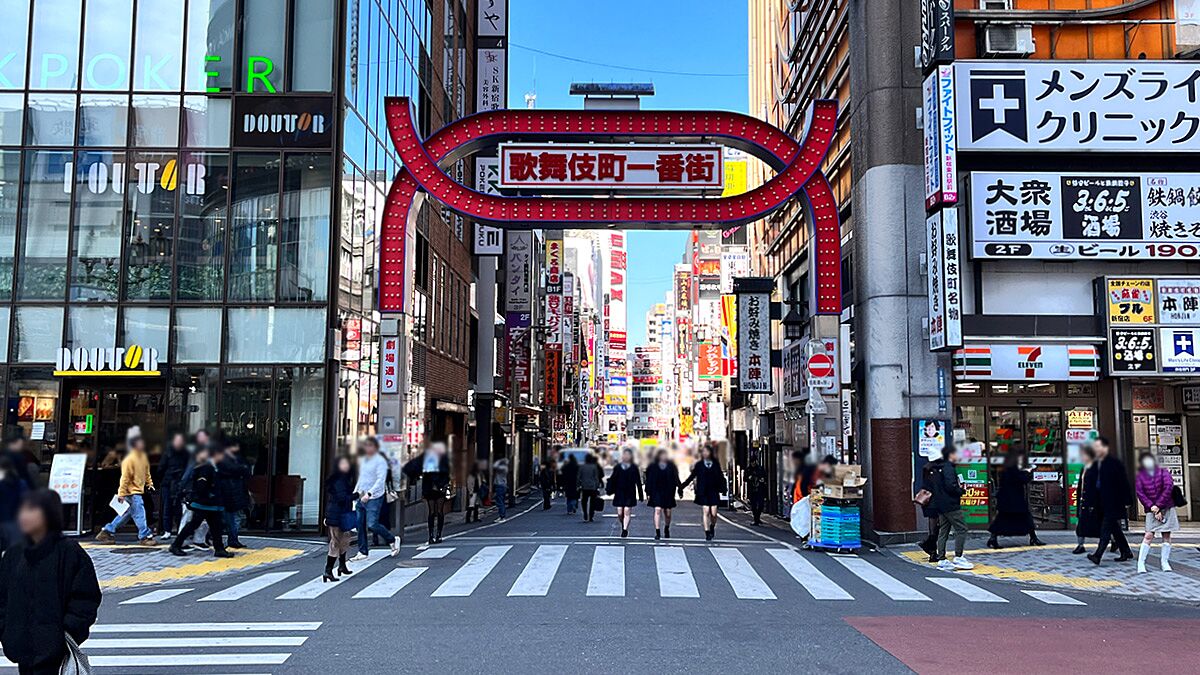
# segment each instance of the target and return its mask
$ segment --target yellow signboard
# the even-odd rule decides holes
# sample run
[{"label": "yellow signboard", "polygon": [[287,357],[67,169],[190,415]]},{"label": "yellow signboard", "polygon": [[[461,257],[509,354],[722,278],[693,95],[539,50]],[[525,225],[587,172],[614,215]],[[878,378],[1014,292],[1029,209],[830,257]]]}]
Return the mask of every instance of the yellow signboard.
[{"label": "yellow signboard", "polygon": [[748,164],[746,160],[726,160],[724,164],[724,189],[721,196],[724,197],[736,196],[744,193],[748,191]]},{"label": "yellow signboard", "polygon": [[1144,278],[1107,278],[1106,299],[1110,325],[1139,325],[1156,323],[1156,305],[1154,295],[1153,279]]}]

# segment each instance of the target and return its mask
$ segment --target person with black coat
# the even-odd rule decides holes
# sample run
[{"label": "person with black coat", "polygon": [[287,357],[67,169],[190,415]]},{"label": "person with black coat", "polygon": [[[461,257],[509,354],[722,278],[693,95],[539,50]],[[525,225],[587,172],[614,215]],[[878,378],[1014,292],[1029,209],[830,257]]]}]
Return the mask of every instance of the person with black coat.
[{"label": "person with black coat", "polygon": [[1004,466],[997,480],[996,508],[997,514],[988,528],[991,535],[987,542],[987,546],[994,549],[1001,548],[997,538],[1011,536],[1028,536],[1029,546],[1041,546],[1045,543],[1038,538],[1035,525],[1026,494],[1027,486],[1033,481],[1032,467],[1025,468],[1022,455],[1011,451],[1004,457]]},{"label": "person with black coat", "polygon": [[1092,446],[1097,458],[1084,474],[1084,490],[1093,492],[1100,523],[1100,543],[1095,552],[1086,556],[1095,566],[1101,563],[1103,553],[1111,541],[1115,541],[1120,552],[1117,562],[1123,562],[1134,558],[1121,527],[1121,520],[1127,516],[1128,508],[1133,502],[1133,494],[1125,467],[1120,460],[1110,454],[1110,446],[1106,437],[1098,437]]},{"label": "person with black coat", "polygon": [[577,460],[574,454],[570,454],[560,469],[559,484],[564,494],[567,510],[567,514],[573,514],[577,511],[579,496],[579,490],[577,482],[580,468]]},{"label": "person with black coat", "polygon": [[604,483],[604,471],[600,466],[595,454],[589,453],[585,458],[584,463],[579,472],[577,482],[583,507],[583,522],[593,522],[596,511],[603,507],[599,493]]},{"label": "person with black coat", "polygon": [[20,505],[28,489],[26,482],[18,475],[10,458],[6,456],[0,455],[0,553],[17,542],[20,536],[17,520]]},{"label": "person with black coat", "polygon": [[222,536],[224,503],[218,483],[218,471],[217,467],[224,458],[224,449],[219,443],[214,443],[204,451],[198,450],[195,458],[196,462],[192,474],[189,506],[193,513],[192,519],[181,529],[169,549],[172,554],[178,556],[186,556],[187,552],[182,549],[183,543],[194,534],[201,523],[207,523],[212,539],[214,557],[230,558],[234,555],[226,550]]},{"label": "person with black coat", "polygon": [[181,513],[180,508],[180,487],[183,475],[192,457],[187,448],[187,437],[183,432],[176,432],[159,460],[159,478],[157,482],[159,497],[159,508],[158,535],[163,538],[172,538],[177,529]]},{"label": "person with black coat", "polygon": [[676,506],[676,492],[681,484],[678,469],[670,459],[668,451],[660,448],[656,453],[655,461],[645,471],[645,489],[648,505],[654,508],[655,539],[658,540],[663,533],[669,539],[673,508]]},{"label": "person with black coat", "polygon": [[357,516],[353,510],[354,495],[353,490],[357,479],[354,473],[354,464],[348,455],[341,455],[337,458],[334,470],[325,480],[325,506],[324,519],[329,538],[327,556],[323,578],[323,582],[335,582],[340,578],[334,575],[334,565],[338,564],[338,574],[343,577],[352,573],[347,567],[346,554],[352,544],[351,532],[357,525]]},{"label": "person with black coat", "polygon": [[[930,562],[936,562],[940,570],[947,571],[974,569],[974,565],[966,559],[963,553],[968,532],[961,506],[961,499],[965,492],[960,481],[955,464],[957,460],[957,448],[949,442],[942,449],[941,458],[927,463],[922,472],[922,487],[932,495],[925,511],[926,516],[938,518],[939,527],[936,551]],[[946,559],[946,545],[952,530],[955,538],[955,556],[952,562]]]},{"label": "person with black coat", "polygon": [[1077,522],[1075,530],[1077,541],[1077,545],[1072,553],[1076,555],[1086,553],[1085,542],[1088,538],[1100,539],[1100,521],[1098,515],[1097,497],[1094,490],[1088,488],[1085,479],[1088,469],[1094,464],[1096,457],[1095,451],[1091,445],[1085,445],[1082,450],[1084,462],[1084,468],[1078,478],[1076,490],[1076,504]]},{"label": "person with black coat", "polygon": [[63,517],[61,501],[57,493],[41,488],[27,494],[22,501],[18,518],[21,536],[19,541],[0,558],[0,644],[7,659],[16,663],[22,675],[54,675],[58,673],[68,650],[67,636],[78,645],[86,641],[95,622],[102,597],[93,563],[78,543],[62,536]]},{"label": "person with black coat", "polygon": [[450,466],[447,448],[444,443],[436,442],[430,444],[424,452],[405,463],[401,470],[411,483],[420,480],[422,496],[426,503],[428,514],[428,545],[441,542],[445,516],[445,506],[450,485]]},{"label": "person with black coat", "polygon": [[715,536],[715,523],[717,519],[717,508],[720,502],[721,495],[726,489],[725,475],[715,457],[715,451],[712,444],[706,444],[701,449],[701,459],[693,465],[689,477],[678,487],[678,492],[681,497],[685,488],[695,481],[695,503],[702,507],[705,538],[711,541]]},{"label": "person with black coat", "polygon": [[244,513],[250,506],[250,501],[247,483],[252,474],[252,468],[240,455],[240,445],[234,440],[226,443],[224,458],[217,466],[217,477],[223,508],[223,522],[227,536],[229,548],[245,548],[239,538],[241,519]]},{"label": "person with black coat", "polygon": [[745,473],[745,477],[750,505],[753,516],[753,525],[761,525],[761,515],[765,508],[768,486],[767,472],[756,457],[751,462]]},{"label": "person with black coat", "polygon": [[622,530],[621,538],[627,537],[631,519],[632,509],[638,502],[644,499],[643,486],[640,471],[634,461],[632,449],[626,448],[621,452],[621,460],[614,468],[608,481],[607,492],[613,496],[613,501]]},{"label": "person with black coat", "polygon": [[543,510],[550,510],[553,495],[557,488],[558,471],[553,458],[545,458],[538,473],[538,482],[542,492]]}]

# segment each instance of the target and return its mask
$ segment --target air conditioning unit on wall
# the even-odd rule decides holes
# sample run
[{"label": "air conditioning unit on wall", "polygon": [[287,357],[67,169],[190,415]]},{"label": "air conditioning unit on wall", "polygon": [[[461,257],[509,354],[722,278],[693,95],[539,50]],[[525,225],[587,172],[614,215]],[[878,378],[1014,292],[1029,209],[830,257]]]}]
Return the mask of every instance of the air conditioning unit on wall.
[{"label": "air conditioning unit on wall", "polygon": [[1035,53],[1035,43],[1031,25],[995,24],[983,25],[981,39],[982,57],[1025,58]]}]

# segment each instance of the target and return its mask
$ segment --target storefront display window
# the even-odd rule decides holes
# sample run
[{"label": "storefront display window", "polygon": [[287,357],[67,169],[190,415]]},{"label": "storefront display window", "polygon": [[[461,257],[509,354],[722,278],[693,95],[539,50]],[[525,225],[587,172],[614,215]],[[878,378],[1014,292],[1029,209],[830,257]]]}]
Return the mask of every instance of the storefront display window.
[{"label": "storefront display window", "polygon": [[24,232],[21,241],[20,265],[21,273],[18,298],[28,300],[41,299],[62,301],[65,293],[66,263],[69,234],[71,190],[63,187],[73,185],[73,181],[65,180],[73,160],[72,153],[55,151],[28,151],[26,155],[22,217]]},{"label": "storefront display window", "polygon": [[[20,93],[5,93],[0,95],[0,145],[19,145],[22,139],[23,123],[25,112],[25,96]],[[0,89],[3,87],[2,76],[0,76]],[[0,73],[4,68],[0,66]]]},{"label": "storefront display window", "polygon": [[273,499],[272,528],[289,529],[315,526],[319,523],[320,486],[322,477],[321,464],[321,453],[324,388],[323,368],[317,367],[298,367],[277,369],[275,458],[272,474],[276,476],[277,486]]},{"label": "storefront display window", "polygon": [[81,95],[78,137],[78,144],[82,146],[103,147],[112,147],[126,145],[129,107],[129,97],[124,95],[101,94]]},{"label": "storefront display window", "polygon": [[174,0],[139,0],[137,5],[136,42],[134,57],[134,88],[138,91],[177,91],[181,90],[184,3]]},{"label": "storefront display window", "polygon": [[181,431],[191,434],[201,429],[213,430],[218,427],[219,403],[218,395],[219,383],[218,369],[214,367],[206,368],[172,368],[167,407],[167,424],[170,431]]},{"label": "storefront display window", "polygon": [[133,5],[132,0],[88,0],[83,32],[83,77],[81,81],[83,90],[128,90],[130,73],[128,68],[132,35],[132,20]]},{"label": "storefront display window", "polygon": [[272,436],[271,429],[271,419],[273,407],[272,390],[273,369],[267,367],[251,368],[229,368],[224,371],[221,395],[220,431],[228,437],[238,439],[241,450],[241,458],[252,466],[252,474],[248,486],[255,506],[251,511],[248,526],[252,528],[263,528],[267,525],[266,510],[270,503],[271,477],[269,455]]},{"label": "storefront display window", "polygon": [[184,153],[181,158],[186,171],[192,171],[203,175],[203,185],[194,180],[192,190],[185,189],[180,197],[181,201],[177,258],[178,296],[179,300],[220,300],[224,291],[225,236],[228,225],[229,159],[228,154],[208,153]]},{"label": "storefront display window", "polygon": [[68,315],[67,346],[71,348],[93,349],[98,348],[110,348],[116,346],[116,328],[117,318],[115,306],[70,306]]},{"label": "storefront display window", "polygon": [[[29,88],[37,90],[54,89],[74,89],[78,81],[78,69],[82,3],[78,0],[40,0],[35,3],[32,27]],[[5,15],[5,22],[10,21],[10,17]]]},{"label": "storefront display window", "polygon": [[279,224],[279,185],[281,160],[278,154],[258,154],[240,153],[235,157],[234,190],[232,209],[233,227],[231,243],[229,296],[231,300],[258,301],[271,301],[275,299],[275,289],[278,253],[276,248]]},{"label": "storefront display window", "polygon": [[166,299],[170,297],[174,241],[173,235],[177,193],[180,187],[187,191],[186,166],[181,171],[175,154],[144,153],[135,155],[130,154],[134,159],[134,170],[129,173],[127,191],[129,202],[126,253],[128,262],[126,295],[133,299]]},{"label": "storefront display window", "polygon": [[14,343],[14,361],[22,363],[49,363],[54,361],[57,349],[61,345],[63,321],[63,309],[59,307],[15,307],[13,334]]},{"label": "storefront display window", "polygon": [[71,300],[115,301],[118,295],[121,239],[121,225],[124,208],[125,154],[119,152],[85,151],[77,154],[75,165],[75,223],[73,237]]},{"label": "storefront display window", "polygon": [[261,308],[230,308],[228,312],[228,361],[232,363],[313,363],[323,361],[325,352],[324,339],[326,325],[325,308],[286,308],[265,307]]},{"label": "storefront display window", "polygon": [[28,125],[26,141],[28,145],[49,146],[70,146],[74,138],[77,102],[77,96],[72,94],[31,93],[28,98]]},{"label": "storefront display window", "polygon": [[49,368],[11,368],[9,372],[5,432],[14,434],[18,428],[27,441],[26,447],[42,465],[48,465],[57,449],[57,414],[59,390],[59,382],[53,378]]},{"label": "storefront display window", "polygon": [[178,363],[217,363],[220,357],[222,326],[222,310],[218,308],[187,308],[181,307],[176,310],[174,335],[175,339],[175,350],[174,361]]},{"label": "storefront display window", "polygon": [[280,243],[280,299],[307,302],[325,300],[327,296],[330,217],[332,194],[331,160],[328,154],[288,155],[284,173],[284,213]]}]

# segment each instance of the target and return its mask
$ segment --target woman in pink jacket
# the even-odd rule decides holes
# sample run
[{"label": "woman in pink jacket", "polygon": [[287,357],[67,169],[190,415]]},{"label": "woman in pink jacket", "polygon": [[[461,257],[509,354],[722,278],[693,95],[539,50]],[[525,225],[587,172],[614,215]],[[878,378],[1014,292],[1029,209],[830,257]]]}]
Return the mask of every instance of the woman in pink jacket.
[{"label": "woman in pink jacket", "polygon": [[1161,570],[1171,571],[1169,560],[1171,549],[1171,533],[1180,529],[1173,497],[1174,482],[1168,470],[1158,465],[1154,455],[1144,452],[1139,459],[1140,467],[1135,486],[1136,495],[1146,511],[1145,532],[1139,551],[1137,571],[1141,573],[1146,572],[1146,562],[1155,533],[1160,533],[1163,540],[1161,552]]}]

